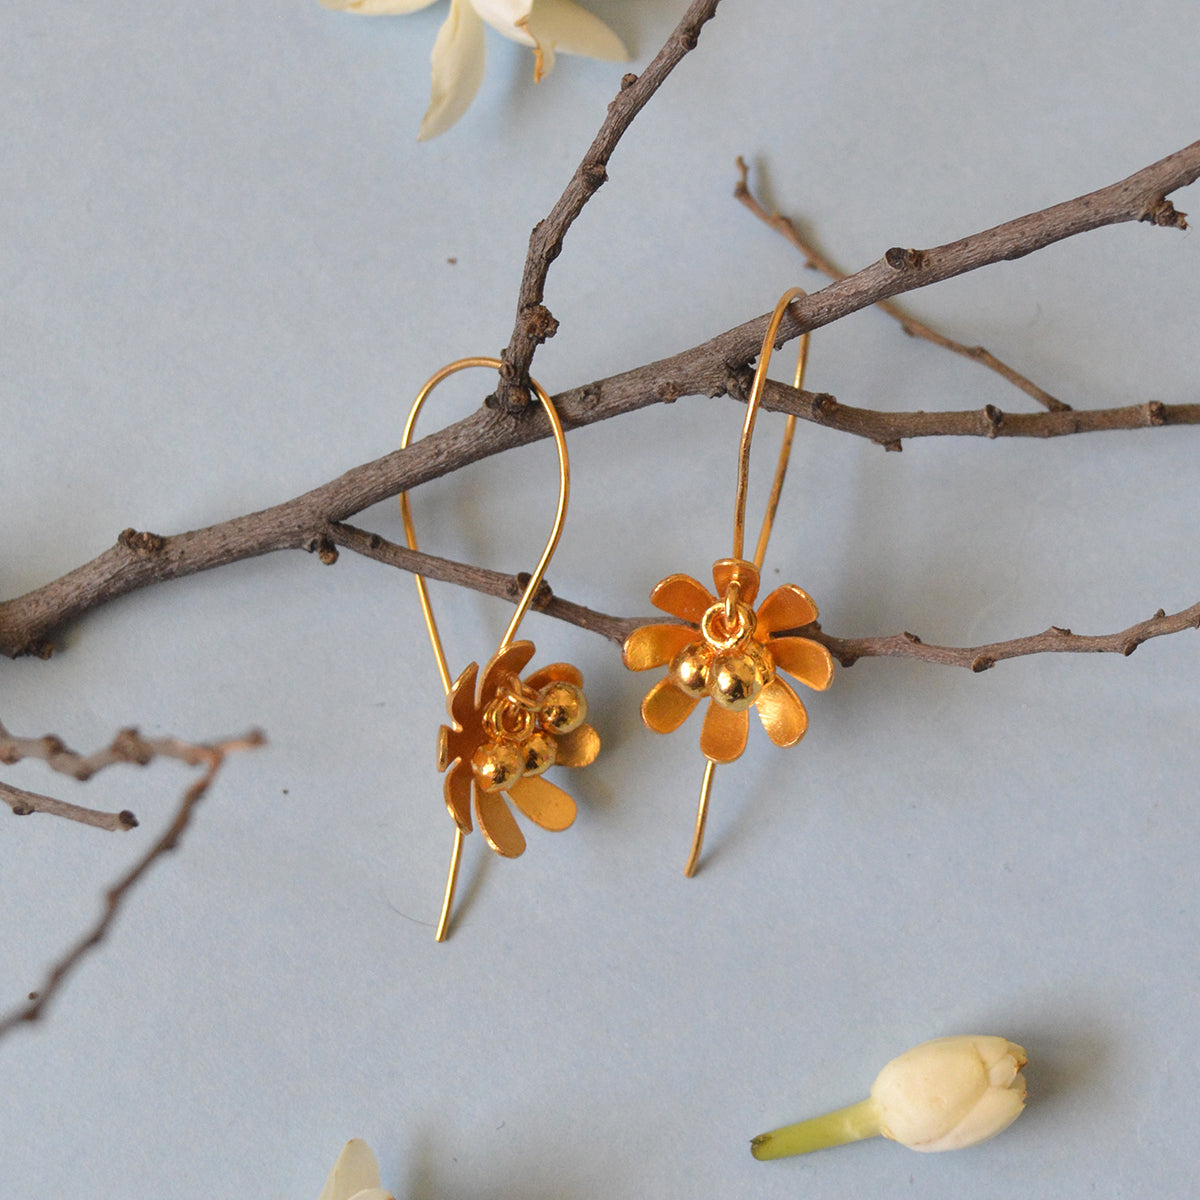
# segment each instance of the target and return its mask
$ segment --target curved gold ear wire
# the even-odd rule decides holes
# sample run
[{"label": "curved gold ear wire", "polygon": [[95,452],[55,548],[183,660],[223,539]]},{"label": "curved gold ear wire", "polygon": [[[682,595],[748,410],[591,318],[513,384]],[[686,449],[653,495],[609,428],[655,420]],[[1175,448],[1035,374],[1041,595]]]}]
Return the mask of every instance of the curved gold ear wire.
[{"label": "curved gold ear wire", "polygon": [[[779,326],[791,302],[805,293],[801,288],[795,287],[788,290],[778,301],[767,326],[749,393],[739,448],[732,559],[743,560],[751,442]],[[754,567],[761,570],[778,506],[794,440],[796,416],[788,413],[772,484],[753,560]],[[692,846],[684,873],[689,878],[694,875],[702,849],[715,762],[710,758],[706,764],[699,797]],[[797,390],[801,388],[806,370],[810,335],[807,331],[800,336],[793,385]]]},{"label": "curved gold ear wire", "polygon": [[[519,674],[534,655],[533,643],[513,639],[542,581],[563,529],[570,486],[569,463],[563,427],[548,393],[533,379],[529,381],[550,423],[557,449],[560,480],[557,508],[550,536],[495,653],[481,671],[473,661],[453,683],[423,576],[415,575],[421,606],[446,696],[451,725],[439,728],[438,768],[445,773],[444,796],[456,829],[436,941],[447,936],[464,836],[472,830],[472,810],[491,849],[506,857],[517,857],[525,850],[525,839],[505,802],[506,796],[521,812],[543,828],[556,831],[569,827],[577,811],[571,796],[541,777],[552,765],[583,766],[595,760],[600,738],[586,721],[587,709],[580,672],[569,663],[553,663],[522,680]],[[431,392],[448,377],[470,367],[501,368],[500,359],[473,356],[452,362],[435,373],[416,394],[404,430],[400,448],[408,448],[418,415]],[[402,491],[399,500],[408,546],[417,549],[409,495]]]},{"label": "curved gold ear wire", "polygon": [[[763,346],[750,389],[739,452],[738,480],[735,506],[734,559],[742,556],[751,439],[767,376],[767,369],[774,346],[774,339],[787,308],[794,299],[805,294],[801,288],[792,288],[780,299],[765,332]],[[774,522],[790,457],[796,424],[796,416],[788,413],[774,476],[753,561],[755,566],[761,568]],[[797,391],[802,388],[806,370],[810,335],[806,332],[798,339],[798,354],[792,385]]]},{"label": "curved gold ear wire", "polygon": [[[816,606],[804,591],[791,583],[773,591],[755,611],[753,604],[759,590],[759,574],[774,521],[794,435],[795,416],[789,415],[753,562],[744,559],[745,516],[751,442],[776,336],[789,304],[804,291],[793,287],[781,297],[767,325],[749,395],[739,450],[732,557],[713,563],[715,595],[690,576],[679,574],[664,578],[651,592],[651,602],[688,624],[656,624],[637,628],[624,643],[624,662],[634,671],[669,665],[669,673],[650,690],[641,704],[644,724],[662,734],[680,727],[702,698],[709,697],[699,743],[707,761],[699,798],[693,841],[684,875],[694,875],[702,848],[713,773],[717,764],[736,760],[746,747],[749,708],[756,708],[769,738],[779,746],[795,745],[807,730],[807,713],[797,694],[776,672],[781,669],[812,688],[823,690],[832,681],[833,661],[826,648],[808,638],[776,635],[811,624],[818,617]],[[794,387],[801,387],[806,366],[809,334],[801,335]]]}]

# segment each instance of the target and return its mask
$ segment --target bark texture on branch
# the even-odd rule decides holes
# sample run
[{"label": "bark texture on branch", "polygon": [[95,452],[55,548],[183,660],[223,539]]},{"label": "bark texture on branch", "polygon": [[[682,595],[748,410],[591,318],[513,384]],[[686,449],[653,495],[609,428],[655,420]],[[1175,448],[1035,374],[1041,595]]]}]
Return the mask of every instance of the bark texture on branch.
[{"label": "bark texture on branch", "polygon": [[[353,469],[326,484],[285,503],[203,529],[166,537],[126,529],[112,549],[42,588],[0,604],[0,652],[8,656],[49,654],[53,635],[91,609],[114,598],[158,582],[278,550],[305,548],[329,562],[335,555],[329,527],[375,503],[497,453],[549,436],[549,424],[539,407],[509,413],[488,406],[409,447]],[[1165,196],[1200,177],[1199,141],[1111,186],[929,251],[890,251],[880,262],[793,302],[781,327],[779,343],[897,294],[1003,260],[1019,257],[1075,234],[1122,221],[1142,220],[1183,229],[1185,222]],[[832,396],[803,392],[772,382],[764,395],[764,405],[896,449],[910,436],[1053,437],[1095,431],[1200,423],[1200,405],[1166,405],[1156,402],[1111,409],[1009,414],[991,406],[972,412],[886,414],[839,404]],[[682,353],[560,394],[554,400],[564,425],[569,429],[689,395],[745,395],[749,364],[757,354],[768,316],[764,315]]]},{"label": "bark texture on branch", "polygon": [[[983,346],[965,344],[936,331],[889,300],[881,300],[874,306],[894,319],[909,336],[924,340],[978,363],[995,372],[1051,411],[1066,411],[1071,407],[996,357]],[[748,210],[792,244],[804,257],[806,266],[835,281],[847,277],[803,235],[795,222],[775,211],[770,211],[754,196],[749,187],[747,163],[740,156],[736,161],[739,177],[733,194]]]},{"label": "bark texture on branch", "polygon": [[1084,433],[1121,431],[1200,424],[1200,403],[1169,405],[1156,401],[1106,409],[1083,410],[1066,408],[1038,413],[1011,413],[989,404],[981,409],[934,412],[921,411],[889,413],[843,405],[832,396],[799,392],[785,385],[768,380],[762,402],[763,408],[796,415],[813,423],[868,439],[890,450],[899,450],[904,439],[931,437],[1035,438],[1046,439]]},{"label": "bark texture on branch", "polygon": [[628,74],[622,79],[621,91],[609,106],[609,112],[569,183],[549,214],[533,228],[518,295],[516,319],[509,345],[502,354],[500,382],[493,400],[500,409],[511,411],[529,404],[528,372],[538,346],[557,332],[558,322],[543,304],[546,282],[551,264],[560,254],[567,231],[592,197],[607,180],[607,165],[624,132],[682,58],[696,46],[703,26],[713,17],[720,0],[693,0],[682,20],[641,75]]},{"label": "bark texture on branch", "polygon": [[[1127,657],[1144,641],[1200,627],[1200,602],[1171,615],[1160,609],[1152,617],[1113,634],[1081,635],[1054,625],[1042,633],[973,647],[955,647],[927,643],[913,633],[847,638],[830,635],[818,623],[791,631],[824,644],[845,668],[866,657],[907,658],[938,665],[956,666],[981,673],[1003,660],[1043,653],[1117,653]],[[331,534],[339,545],[385,564],[451,584],[467,587],[515,604],[522,595],[529,576],[509,575],[455,562],[399,546],[375,534],[344,525],[334,527]],[[662,622],[663,616],[622,617],[603,613],[554,595],[548,583],[544,583],[531,607],[542,613],[604,637],[619,648],[636,627]]]}]

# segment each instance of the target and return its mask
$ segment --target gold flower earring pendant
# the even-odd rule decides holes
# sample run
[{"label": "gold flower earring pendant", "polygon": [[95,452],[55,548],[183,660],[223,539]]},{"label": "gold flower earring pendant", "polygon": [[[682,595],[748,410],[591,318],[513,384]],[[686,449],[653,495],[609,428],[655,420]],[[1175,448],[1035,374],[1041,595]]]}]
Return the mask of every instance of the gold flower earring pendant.
[{"label": "gold flower earring pendant", "polygon": [[[438,731],[438,770],[445,773],[444,798],[456,829],[436,941],[447,937],[464,836],[473,830],[473,815],[490,847],[502,857],[521,856],[527,844],[507,802],[535,824],[552,832],[569,828],[577,814],[574,799],[543,776],[552,766],[581,767],[592,763],[599,751],[599,736],[589,724],[580,671],[569,663],[552,663],[521,679],[536,650],[531,641],[513,639],[542,581],[562,531],[571,480],[563,428],[550,397],[538,383],[529,381],[550,423],[557,448],[560,486],[552,531],[497,650],[482,669],[473,661],[452,681],[425,581],[419,574],[415,576],[422,610],[446,695],[450,722]],[[417,393],[406,423],[400,448],[408,448],[418,415],[430,393],[449,376],[471,367],[501,368],[498,358],[476,357],[455,361],[435,373]],[[408,547],[417,549],[408,492],[399,497]]]},{"label": "gold flower earring pendant", "polygon": [[[745,518],[751,441],[776,336],[788,305],[804,291],[794,287],[780,299],[767,326],[748,399],[739,452],[732,556],[712,565],[715,594],[686,573],[671,575],[659,582],[650,594],[652,604],[686,624],[668,623],[640,626],[624,641],[624,665],[639,672],[668,665],[668,673],[651,688],[641,705],[642,720],[651,731],[667,734],[682,725],[702,699],[709,699],[700,734],[700,747],[707,761],[699,799],[693,841],[684,875],[694,875],[702,848],[713,774],[717,764],[732,762],[742,754],[747,743],[750,707],[756,709],[770,741],[783,747],[794,745],[806,734],[807,710],[793,689],[780,675],[781,670],[817,691],[830,686],[834,662],[824,645],[794,633],[816,621],[819,612],[807,592],[790,583],[773,590],[756,608],[761,570],[789,459],[796,418],[788,415],[773,483],[753,560],[744,559]],[[801,337],[793,387],[801,388],[807,359],[809,334]]]}]

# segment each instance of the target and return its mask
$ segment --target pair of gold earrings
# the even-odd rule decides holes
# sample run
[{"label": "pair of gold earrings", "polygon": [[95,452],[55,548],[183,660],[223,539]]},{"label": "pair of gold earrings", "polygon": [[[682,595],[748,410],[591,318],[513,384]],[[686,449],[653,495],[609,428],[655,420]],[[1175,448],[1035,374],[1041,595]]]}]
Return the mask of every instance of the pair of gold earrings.
[{"label": "pair of gold earrings", "polygon": [[[680,727],[702,699],[708,699],[699,746],[706,760],[686,876],[694,874],[701,851],[715,766],[736,760],[746,748],[750,709],[755,707],[770,740],[782,747],[796,744],[807,730],[807,710],[780,671],[819,691],[832,682],[833,661],[826,647],[795,632],[817,620],[817,607],[804,590],[790,583],[775,589],[757,605],[761,568],[787,468],[796,419],[789,414],[765,515],[752,561],[744,558],[745,518],[751,441],[775,340],[789,303],[804,292],[794,287],[780,298],[767,327],[749,395],[739,452],[732,555],[713,563],[714,592],[689,575],[675,573],[660,581],[650,593],[651,603],[678,621],[640,626],[624,641],[624,664],[635,671],[669,668],[641,702],[642,721],[657,734]],[[551,425],[558,456],[560,483],[556,515],[549,539],[495,654],[482,669],[474,661],[452,682],[424,579],[415,576],[422,609],[442,680],[450,722],[438,730],[438,768],[444,775],[444,798],[456,830],[436,940],[447,936],[464,837],[476,821],[490,847],[504,857],[518,857],[526,841],[506,800],[537,826],[556,832],[569,827],[577,813],[573,798],[543,776],[552,766],[583,767],[599,753],[599,736],[589,723],[580,670],[568,663],[552,663],[521,679],[536,650],[532,642],[514,640],[557,545],[566,514],[570,475],[564,431],[548,393],[534,380],[529,381]],[[400,445],[408,447],[418,415],[431,392],[448,377],[470,367],[501,368],[498,358],[462,358],[436,372],[416,394]],[[417,548],[408,494],[401,493],[400,504],[408,546]],[[803,385],[809,334],[801,338],[793,386]]]}]

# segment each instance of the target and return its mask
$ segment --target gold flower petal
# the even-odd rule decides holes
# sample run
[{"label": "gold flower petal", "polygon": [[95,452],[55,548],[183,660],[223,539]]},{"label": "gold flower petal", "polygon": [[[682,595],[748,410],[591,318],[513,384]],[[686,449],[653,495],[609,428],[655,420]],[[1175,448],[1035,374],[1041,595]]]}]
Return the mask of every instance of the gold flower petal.
[{"label": "gold flower petal", "polygon": [[827,688],[833,680],[834,662],[828,648],[810,639],[796,636],[770,639],[768,649],[778,667],[787,672],[809,687],[819,691]]},{"label": "gold flower petal", "polygon": [[521,778],[507,793],[520,810],[532,821],[544,829],[557,832],[567,829],[575,819],[577,808],[575,802],[568,793],[542,777]]},{"label": "gold flower petal", "polygon": [[816,620],[818,616],[817,606],[803,589],[793,584],[786,584],[772,591],[763,602],[757,613],[758,622],[756,635],[761,639],[781,630],[800,628]]},{"label": "gold flower petal", "polygon": [[486,793],[476,784],[474,789],[475,811],[481,831],[491,848],[502,856],[513,858],[520,856],[526,848],[525,839],[500,793]]},{"label": "gold flower petal", "polygon": [[479,707],[492,698],[504,677],[510,674],[519,675],[533,656],[535,648],[531,641],[517,641],[497,653],[486,665],[479,683],[478,698]]},{"label": "gold flower petal", "polygon": [[461,673],[452,686],[446,697],[446,706],[448,714],[457,727],[461,729],[469,725],[474,709],[474,699],[478,668],[478,664],[472,661]]},{"label": "gold flower petal", "polygon": [[716,600],[700,582],[685,574],[674,574],[660,581],[650,593],[650,601],[659,609],[678,618],[698,625],[705,612]]},{"label": "gold flower petal", "polygon": [[636,671],[648,670],[669,663],[676,654],[698,638],[698,631],[690,626],[674,624],[653,624],[636,628],[626,640],[623,647],[623,660],[626,667]]},{"label": "gold flower petal", "polygon": [[804,736],[808,723],[808,717],[804,706],[795,692],[784,680],[776,677],[761,692],[755,705],[767,734],[776,745],[783,747],[794,745]]},{"label": "gold flower petal", "polygon": [[760,578],[758,569],[750,562],[739,559],[722,559],[713,564],[713,576],[718,596],[724,596],[730,583],[736,578],[741,584],[740,598],[745,603],[751,606],[758,593]]},{"label": "gold flower petal", "polygon": [[556,738],[555,765],[571,768],[585,767],[594,761],[600,750],[600,737],[594,728],[587,724],[583,724],[571,733]]},{"label": "gold flower petal", "polygon": [[438,743],[437,768],[439,772],[444,772],[454,760],[462,756],[462,733],[443,725],[438,728]]},{"label": "gold flower petal", "polygon": [[728,763],[738,758],[744,751],[747,739],[749,723],[748,709],[736,712],[724,708],[711,700],[701,729],[700,748],[705,757],[716,763]]},{"label": "gold flower petal", "polygon": [[548,683],[561,681],[568,682],[577,687],[583,688],[583,677],[581,671],[571,663],[560,662],[548,665],[530,674],[524,681],[527,686],[537,692]]},{"label": "gold flower petal", "polygon": [[473,772],[469,761],[458,759],[453,764],[444,778],[443,789],[446,806],[456,825],[464,833],[470,833],[473,829],[471,818],[471,800],[473,777]]},{"label": "gold flower petal", "polygon": [[644,697],[641,707],[642,718],[647,727],[657,733],[669,733],[679,727],[691,713],[698,702],[698,698],[688,696],[673,684],[669,677],[664,677]]}]

